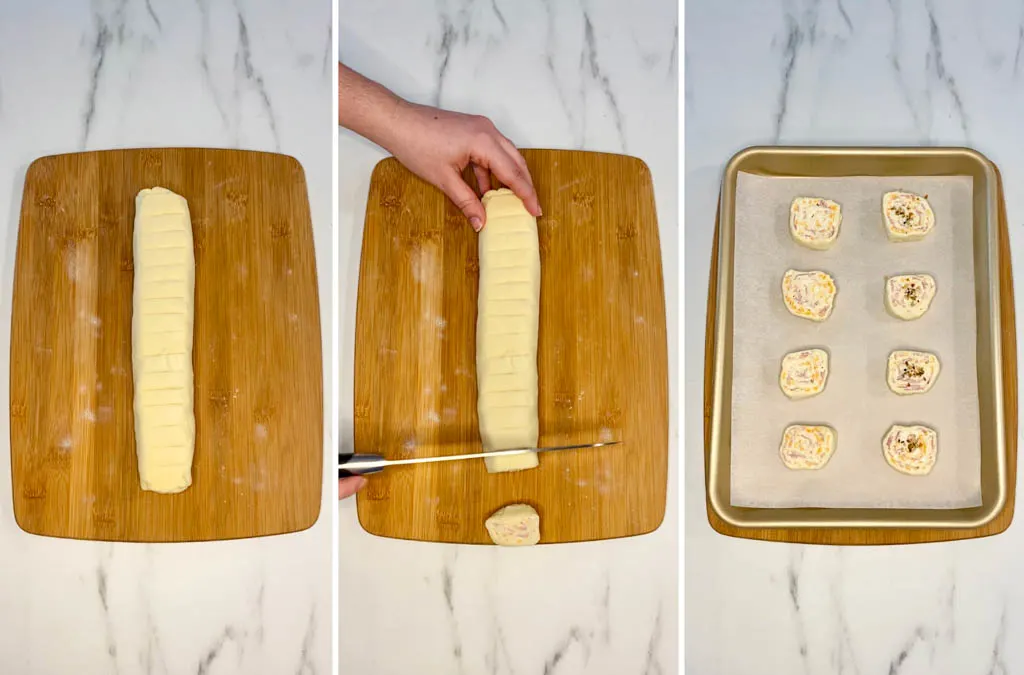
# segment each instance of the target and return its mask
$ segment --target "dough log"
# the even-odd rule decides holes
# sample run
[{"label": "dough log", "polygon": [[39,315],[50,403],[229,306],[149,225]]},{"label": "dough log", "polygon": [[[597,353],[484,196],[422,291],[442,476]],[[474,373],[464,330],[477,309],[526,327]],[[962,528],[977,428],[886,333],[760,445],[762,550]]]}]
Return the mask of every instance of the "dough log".
[{"label": "dough log", "polygon": [[193,407],[193,368],[192,363],[195,267],[192,226],[187,201],[182,197],[162,187],[141,190],[137,196],[133,239],[134,271],[132,328],[132,354],[135,436],[141,489],[160,493],[178,493],[190,487],[195,438],[195,423]]},{"label": "dough log", "polygon": [[[486,224],[479,236],[479,284],[477,330],[477,376],[479,429],[484,450],[495,450],[537,446],[539,432],[537,350],[541,274],[538,235],[536,219],[528,213],[520,199],[505,188],[487,192],[482,199],[486,212]],[[522,455],[484,459],[489,473],[535,468],[538,464],[536,452]]]}]

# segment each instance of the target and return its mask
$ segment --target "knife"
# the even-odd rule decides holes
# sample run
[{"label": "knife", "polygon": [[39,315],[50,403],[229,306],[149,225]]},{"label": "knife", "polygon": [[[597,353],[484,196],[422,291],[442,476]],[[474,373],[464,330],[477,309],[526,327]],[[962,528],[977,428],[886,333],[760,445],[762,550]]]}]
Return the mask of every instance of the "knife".
[{"label": "knife", "polygon": [[541,448],[519,448],[467,454],[463,454],[388,460],[377,454],[339,453],[338,459],[339,465],[339,478],[377,473],[390,466],[472,459],[491,457],[520,455],[532,452],[536,453],[554,451],[595,448],[620,444],[621,440],[591,444],[572,445]]}]

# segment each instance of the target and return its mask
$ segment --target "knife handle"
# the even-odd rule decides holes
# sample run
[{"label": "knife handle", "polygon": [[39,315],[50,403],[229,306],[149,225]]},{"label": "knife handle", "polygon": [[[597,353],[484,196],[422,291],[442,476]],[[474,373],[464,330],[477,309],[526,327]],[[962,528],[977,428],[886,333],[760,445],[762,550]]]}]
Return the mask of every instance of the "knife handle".
[{"label": "knife handle", "polygon": [[387,463],[381,455],[372,454],[339,453],[338,458],[338,466],[339,478],[357,476],[363,476],[381,472]]}]

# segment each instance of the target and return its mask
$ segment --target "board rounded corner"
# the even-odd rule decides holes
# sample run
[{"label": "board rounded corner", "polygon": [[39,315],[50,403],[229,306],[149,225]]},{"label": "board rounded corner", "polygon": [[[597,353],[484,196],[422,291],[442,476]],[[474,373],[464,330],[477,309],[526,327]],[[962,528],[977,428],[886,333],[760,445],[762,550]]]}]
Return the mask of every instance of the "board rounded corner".
[{"label": "board rounded corner", "polygon": [[400,162],[393,156],[390,155],[379,160],[374,166],[371,172],[370,185],[374,184],[374,182],[380,178],[380,174],[396,165],[400,165]]},{"label": "board rounded corner", "polygon": [[47,163],[54,161],[56,155],[44,155],[36,158],[30,162],[26,169],[25,178],[26,186],[34,175],[35,174],[44,169]]},{"label": "board rounded corner", "polygon": [[311,512],[305,519],[299,521],[299,524],[291,531],[294,533],[300,533],[312,529],[319,521],[323,509],[321,503],[318,501],[315,508]]},{"label": "board rounded corner", "polygon": [[293,155],[281,153],[279,156],[284,164],[288,166],[292,171],[298,175],[298,177],[304,184],[307,183],[305,169],[302,163]]}]

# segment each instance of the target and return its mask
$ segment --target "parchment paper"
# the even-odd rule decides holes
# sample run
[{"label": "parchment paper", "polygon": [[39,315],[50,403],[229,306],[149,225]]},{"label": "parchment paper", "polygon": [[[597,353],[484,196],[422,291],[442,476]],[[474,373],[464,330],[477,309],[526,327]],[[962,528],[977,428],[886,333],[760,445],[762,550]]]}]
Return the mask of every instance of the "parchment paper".
[{"label": "parchment paper", "polygon": [[[731,504],[738,506],[777,507],[960,508],[980,505],[980,429],[977,386],[975,303],[972,228],[972,181],[970,177],[888,177],[808,178],[766,177],[740,173],[737,182],[735,234],[731,475]],[[929,425],[938,431],[938,461],[929,476],[906,476],[891,469],[882,455],[881,440],[893,423]],[[841,204],[843,219],[838,240],[829,251],[812,251],[796,244],[788,233],[790,201],[799,195],[830,198]],[[824,270],[834,277],[838,291],[832,316],[820,325],[788,314],[782,299],[781,278],[787,269]],[[881,197],[889,190],[904,190],[926,195],[937,217],[935,228],[923,242],[889,243],[881,215]],[[829,463],[819,471],[791,471],[782,464],[778,452],[784,427],[798,423],[831,425],[837,432],[837,448]],[[823,394],[792,402],[777,385],[782,358],[787,352],[810,347],[824,347],[830,354],[830,375]],[[899,397],[886,384],[887,357],[893,349],[915,349],[937,353],[942,371],[930,393]],[[915,321],[904,322],[887,314],[883,298],[885,277],[905,273],[930,273],[937,281],[937,294],[927,314]]]}]

